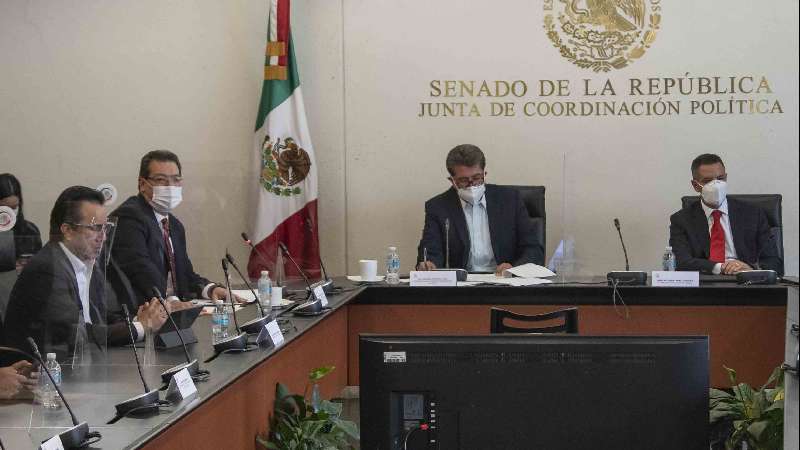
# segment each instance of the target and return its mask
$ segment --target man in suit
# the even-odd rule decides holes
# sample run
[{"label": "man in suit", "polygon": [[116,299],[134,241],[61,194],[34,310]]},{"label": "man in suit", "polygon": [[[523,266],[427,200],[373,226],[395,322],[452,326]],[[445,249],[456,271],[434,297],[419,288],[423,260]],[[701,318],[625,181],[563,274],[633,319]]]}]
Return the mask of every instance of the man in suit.
[{"label": "man in suit", "polygon": [[[131,283],[137,303],[150,298],[154,285],[165,295],[187,300],[196,298],[217,299],[226,298],[226,289],[211,282],[194,271],[188,254],[184,225],[171,213],[182,201],[182,169],[177,155],[167,150],[155,150],[148,153],[141,159],[138,182],[138,195],[130,197],[112,213],[112,217],[117,217],[117,232],[111,253]],[[119,291],[118,284],[114,279],[115,288]]]},{"label": "man in suit", "polygon": [[700,196],[700,201],[673,214],[670,218],[670,244],[676,257],[676,268],[680,270],[729,275],[752,269],[772,269],[782,275],[782,262],[778,255],[777,243],[771,233],[766,214],[762,209],[747,203],[727,198],[727,173],[723,162],[719,156],[712,154],[701,154],[691,163],[692,187]]},{"label": "man in suit", "polygon": [[[123,345],[131,342],[127,323],[107,310],[105,294],[104,245],[107,234],[114,226],[107,221],[107,214],[103,206],[104,198],[100,192],[84,186],[73,186],[62,192],[56,201],[50,216],[50,241],[25,266],[12,290],[5,318],[5,340],[8,346],[30,351],[26,338],[33,337],[43,352],[55,352],[60,360],[68,358],[82,344],[103,349],[106,344]],[[166,315],[157,304],[147,303],[138,310],[139,318],[156,328],[163,324]],[[135,339],[143,338],[143,329],[139,323]]]},{"label": "man in suit", "polygon": [[425,222],[422,236],[418,249],[417,270],[430,270],[445,266],[448,261],[447,241],[449,241],[449,268],[465,268],[472,272],[494,272],[498,274],[511,267],[530,262],[543,263],[544,251],[538,241],[519,193],[514,189],[485,183],[486,171],[486,161],[483,153],[476,145],[464,144],[451,149],[446,160],[446,168],[449,173],[450,189],[425,202]]}]

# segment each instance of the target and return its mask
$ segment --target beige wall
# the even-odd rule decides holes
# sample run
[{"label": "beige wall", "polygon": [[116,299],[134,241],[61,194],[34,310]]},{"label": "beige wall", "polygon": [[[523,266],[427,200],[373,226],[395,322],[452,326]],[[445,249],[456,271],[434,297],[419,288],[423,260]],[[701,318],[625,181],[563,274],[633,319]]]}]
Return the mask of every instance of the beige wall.
[{"label": "beige wall", "polygon": [[[621,218],[634,267],[655,269],[667,237],[667,218],[688,190],[688,165],[696,153],[718,151],[727,162],[732,192],[778,192],[784,194],[784,223],[788,273],[798,273],[798,6],[796,1],[782,0],[763,5],[741,0],[722,2],[664,2],[664,22],[655,44],[639,62],[607,76],[616,82],[653,76],[766,75],[785,112],[781,115],[590,118],[417,118],[420,102],[429,101],[427,84],[434,79],[490,80],[591,79],[604,80],[606,76],[582,70],[562,59],[544,36],[540,3],[518,0],[501,2],[423,1],[294,0],[292,23],[310,128],[319,166],[321,246],[329,270],[336,274],[357,270],[358,258],[382,257],[386,245],[399,244],[404,271],[412,264],[423,220],[422,202],[446,188],[443,160],[448,149],[461,142],[475,142],[487,152],[491,181],[512,184],[545,184],[548,189],[548,254],[562,234],[574,235],[584,271],[599,273],[620,265],[621,258],[610,219]],[[219,258],[227,246],[242,260],[246,256],[236,236],[245,226],[252,132],[261,82],[266,13],[265,1],[228,1],[54,2],[13,0],[0,2],[0,146],[0,171],[13,171],[23,181],[28,216],[44,230],[53,199],[67,185],[113,182],[125,197],[134,193],[138,159],[148,148],[171,148],[182,157],[187,178],[185,200],[176,213],[187,223],[192,258],[200,272],[217,279]]]}]

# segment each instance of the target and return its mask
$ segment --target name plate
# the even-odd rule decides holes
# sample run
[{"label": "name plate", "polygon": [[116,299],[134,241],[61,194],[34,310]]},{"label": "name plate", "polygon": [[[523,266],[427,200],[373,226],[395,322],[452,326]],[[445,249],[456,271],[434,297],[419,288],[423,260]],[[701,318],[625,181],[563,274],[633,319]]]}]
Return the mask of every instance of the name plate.
[{"label": "name plate", "polygon": [[273,320],[264,325],[257,338],[257,344],[266,343],[271,346],[278,347],[286,341],[276,320]]},{"label": "name plate", "polygon": [[178,401],[183,400],[195,394],[197,391],[196,387],[187,369],[185,368],[174,374],[170,380],[166,395],[167,398],[173,401]]},{"label": "name plate", "polygon": [[313,293],[316,298],[320,301],[321,305],[323,308],[328,307],[328,301],[325,293],[322,286],[318,286],[314,288]]},{"label": "name plate", "polygon": [[652,286],[657,287],[699,287],[699,272],[695,271],[652,271]]},{"label": "name plate", "polygon": [[435,286],[444,286],[448,287],[457,286],[457,276],[456,271],[446,271],[439,270],[435,271],[410,271],[410,286],[415,287],[419,287],[424,286],[428,287]]},{"label": "name plate", "polygon": [[39,446],[39,450],[65,450],[62,442],[59,435],[57,435],[45,441]]}]

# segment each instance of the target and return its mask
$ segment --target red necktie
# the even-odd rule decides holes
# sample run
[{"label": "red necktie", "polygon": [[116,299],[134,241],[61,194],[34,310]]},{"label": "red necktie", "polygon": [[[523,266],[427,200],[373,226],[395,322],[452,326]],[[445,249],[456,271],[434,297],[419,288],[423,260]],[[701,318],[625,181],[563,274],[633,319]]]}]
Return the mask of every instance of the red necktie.
[{"label": "red necktie", "polygon": [[175,273],[175,261],[174,254],[171,243],[170,238],[169,223],[168,218],[164,218],[161,222],[162,226],[164,243],[166,251],[166,255],[169,263],[169,270],[173,289],[176,293],[178,289],[177,287]]},{"label": "red necktie", "polygon": [[725,263],[725,233],[721,223],[721,218],[722,212],[718,210],[712,211],[713,222],[710,233],[710,255],[709,259],[714,262],[721,263]]}]

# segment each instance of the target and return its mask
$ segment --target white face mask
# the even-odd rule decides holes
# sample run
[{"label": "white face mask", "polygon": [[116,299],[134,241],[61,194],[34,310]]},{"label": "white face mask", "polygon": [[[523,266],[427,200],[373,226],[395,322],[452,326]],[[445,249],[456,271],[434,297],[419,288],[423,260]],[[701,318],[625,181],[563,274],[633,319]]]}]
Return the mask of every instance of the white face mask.
[{"label": "white face mask", "polygon": [[715,209],[720,207],[726,201],[727,187],[727,182],[720,180],[712,180],[704,185],[702,188],[701,195],[702,199],[706,205]]},{"label": "white face mask", "polygon": [[182,202],[182,186],[153,186],[153,197],[151,202],[155,211],[163,215],[167,215]]},{"label": "white face mask", "polygon": [[466,202],[471,204],[475,204],[479,202],[483,198],[485,191],[485,186],[486,185],[482,184],[477,186],[472,186],[465,188],[459,188],[457,191],[460,198]]},{"label": "white face mask", "polygon": [[18,217],[19,215],[19,207],[15,208],[12,208],[12,210],[14,213],[15,217]]}]

